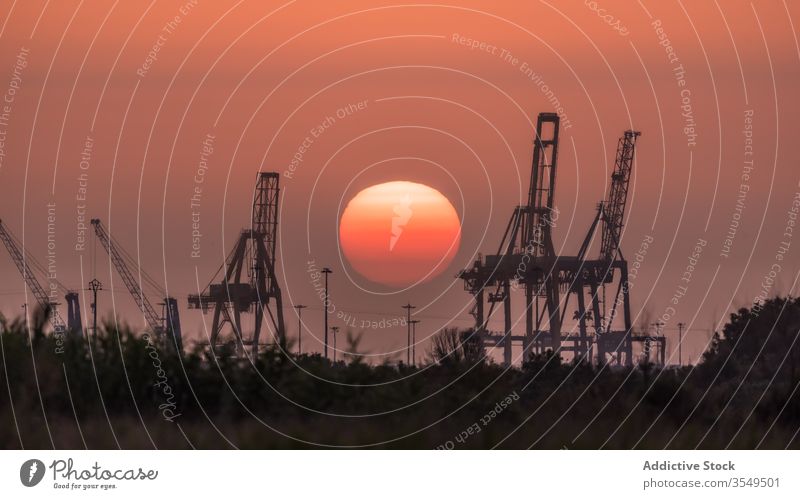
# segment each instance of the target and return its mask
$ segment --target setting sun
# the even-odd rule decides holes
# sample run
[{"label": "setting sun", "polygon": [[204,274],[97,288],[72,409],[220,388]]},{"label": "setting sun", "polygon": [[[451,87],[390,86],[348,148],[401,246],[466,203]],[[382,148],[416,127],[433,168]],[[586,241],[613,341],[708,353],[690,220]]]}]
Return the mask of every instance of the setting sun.
[{"label": "setting sun", "polygon": [[405,181],[394,181],[373,186],[363,190],[350,200],[341,217],[339,229],[340,244],[347,260],[358,273],[371,281],[391,286],[406,286],[426,281],[436,276],[448,267],[459,248],[461,228],[458,215],[449,200],[437,190],[422,184]]}]

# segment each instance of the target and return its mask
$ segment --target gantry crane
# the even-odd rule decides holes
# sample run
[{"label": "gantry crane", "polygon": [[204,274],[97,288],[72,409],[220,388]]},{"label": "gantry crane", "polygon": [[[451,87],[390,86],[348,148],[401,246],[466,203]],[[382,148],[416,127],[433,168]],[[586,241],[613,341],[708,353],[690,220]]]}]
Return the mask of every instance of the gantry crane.
[{"label": "gantry crane", "polygon": [[[560,119],[556,113],[539,113],[536,125],[530,182],[527,204],[516,207],[507,226],[497,253],[477,260],[471,268],[461,271],[458,276],[465,281],[465,288],[476,298],[472,313],[476,320],[476,330],[485,336],[486,343],[502,344],[504,348],[504,362],[510,365],[512,357],[512,340],[522,339],[524,343],[532,339],[535,321],[538,338],[556,352],[561,346],[561,321],[558,273],[555,267],[557,261],[552,238],[552,227],[554,223],[554,201]],[[511,293],[512,283],[519,283],[524,287],[526,308],[526,337],[513,337],[511,329]],[[504,330],[498,338],[487,331],[487,324],[495,308],[495,303],[503,302]],[[495,288],[488,296],[489,310],[484,316],[484,296],[486,288]],[[549,332],[540,332],[546,312]]]},{"label": "gantry crane", "polygon": [[[556,255],[552,240],[552,228],[555,223],[554,198],[558,143],[559,119],[555,113],[541,113],[537,121],[528,204],[516,207],[506,229],[498,253],[479,257],[471,267],[457,274],[465,283],[465,289],[474,296],[475,304],[471,311],[476,320],[475,331],[483,336],[486,345],[502,345],[506,364],[512,363],[512,342],[521,341],[524,353],[539,353],[548,348],[555,352],[568,351],[576,358],[591,359],[591,345],[597,345],[597,363],[605,363],[609,354],[618,363],[632,364],[632,342],[643,339],[632,335],[627,275],[627,264],[619,248],[638,131],[627,130],[619,140],[608,198],[599,204],[597,214],[576,256]],[[526,319],[524,335],[512,335],[511,296],[512,284],[519,284],[525,292]],[[561,332],[570,298],[575,293],[579,308],[573,317],[578,323],[578,333],[562,336]],[[499,334],[488,331],[487,324],[498,302],[503,302],[504,330]],[[602,222],[600,257],[596,259],[586,258],[596,230]],[[611,313],[606,317],[606,284],[618,283]],[[613,329],[615,315],[620,302],[623,309],[622,329]],[[484,291],[494,288],[494,292],[488,292],[489,312],[484,314]],[[593,322],[594,338],[589,336],[587,322]],[[663,345],[663,338],[649,338],[648,342],[654,339]],[[587,310],[587,291],[592,310]]]},{"label": "gantry crane", "polygon": [[[190,295],[187,300],[190,308],[201,309],[204,313],[213,307],[214,315],[210,338],[211,350],[215,351],[220,334],[227,324],[235,335],[237,353],[241,356],[243,346],[250,344],[253,358],[258,354],[260,332],[265,314],[269,319],[276,339],[281,345],[285,340],[285,330],[280,289],[275,272],[279,193],[279,174],[275,172],[260,172],[257,177],[250,228],[242,231],[234,248],[225,260],[223,278],[217,283],[213,283],[219,275],[219,271],[201,293]],[[255,308],[255,324],[252,339],[244,340],[242,332],[241,313],[252,312]]]},{"label": "gantry crane", "polygon": [[67,289],[59,282],[55,280],[56,288],[64,292],[68,310],[68,322],[65,323],[58,310],[58,303],[52,300],[52,296],[46,292],[37,279],[30,264],[42,271],[41,265],[28,253],[0,220],[0,236],[9,254],[40,307],[44,310],[48,310],[50,314],[50,320],[55,334],[60,336],[69,331],[78,334],[82,334],[82,325],[79,302],[78,293]]},{"label": "gantry crane", "polygon": [[[129,268],[126,258],[118,244],[112,239],[99,219],[91,220],[97,238],[110,257],[111,261],[143,315],[149,327],[155,335],[158,341],[162,342],[167,348],[173,349],[180,354],[183,350],[182,336],[177,304],[177,300],[168,296],[164,299],[164,314],[160,317]],[[155,282],[150,279],[151,283]]]},{"label": "gantry crane", "polygon": [[[567,273],[565,281],[569,284],[569,292],[577,296],[578,310],[574,313],[579,325],[579,354],[590,356],[587,322],[591,321],[593,325],[598,364],[606,363],[608,354],[619,363],[632,364],[632,334],[627,264],[621,251],[620,244],[627,200],[627,196],[634,160],[636,140],[640,135],[639,131],[627,130],[619,140],[608,195],[605,201],[599,203],[596,216],[579,250],[577,270]],[[600,251],[598,259],[587,259],[587,253],[599,224],[602,224]],[[606,316],[608,299],[605,286],[614,282],[617,273],[617,291],[610,297],[613,303],[610,314]],[[623,329],[614,330],[613,326],[620,301],[623,309]],[[586,308],[587,291],[592,310]]]}]

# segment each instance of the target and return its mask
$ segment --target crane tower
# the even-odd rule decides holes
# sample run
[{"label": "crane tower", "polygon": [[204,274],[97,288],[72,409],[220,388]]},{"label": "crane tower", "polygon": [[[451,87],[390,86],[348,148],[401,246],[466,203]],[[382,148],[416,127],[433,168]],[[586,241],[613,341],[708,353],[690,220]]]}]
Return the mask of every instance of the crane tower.
[{"label": "crane tower", "polygon": [[[217,274],[201,293],[190,295],[188,299],[189,307],[205,311],[214,309],[210,340],[211,350],[215,350],[221,333],[228,325],[236,338],[237,353],[242,355],[244,346],[249,344],[254,358],[258,353],[260,333],[265,316],[269,321],[276,341],[283,345],[285,338],[285,330],[280,287],[275,272],[278,221],[279,185],[279,174],[275,172],[260,172],[257,177],[252,210],[251,227],[241,232],[235,246],[226,259],[222,278],[216,284]],[[242,313],[255,312],[255,322],[252,337],[245,340],[242,329]]]}]

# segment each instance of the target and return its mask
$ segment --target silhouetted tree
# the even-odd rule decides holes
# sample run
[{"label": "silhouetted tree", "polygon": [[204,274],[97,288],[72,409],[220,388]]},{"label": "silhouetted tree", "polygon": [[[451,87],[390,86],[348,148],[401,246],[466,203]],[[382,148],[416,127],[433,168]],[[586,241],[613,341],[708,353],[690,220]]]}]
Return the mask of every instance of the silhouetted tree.
[{"label": "silhouetted tree", "polygon": [[710,347],[703,357],[703,370],[710,374],[719,373],[722,378],[748,375],[752,379],[770,380],[777,372],[776,379],[796,381],[800,375],[800,298],[773,298],[747,308],[742,308],[736,313],[731,314],[729,323],[725,325],[721,334],[715,333]]},{"label": "silhouetted tree", "polygon": [[463,363],[472,365],[479,362],[483,362],[485,357],[485,347],[481,336],[472,330],[464,330],[460,331],[456,328],[444,328],[432,338],[432,344],[431,355],[434,361],[442,365],[457,365]]}]

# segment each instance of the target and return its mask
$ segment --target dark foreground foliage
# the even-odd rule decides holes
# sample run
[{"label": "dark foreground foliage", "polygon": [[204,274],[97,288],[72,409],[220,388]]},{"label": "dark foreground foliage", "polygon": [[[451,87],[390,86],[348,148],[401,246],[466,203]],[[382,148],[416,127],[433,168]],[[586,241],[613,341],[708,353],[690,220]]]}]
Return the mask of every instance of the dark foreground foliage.
[{"label": "dark foreground foliage", "polygon": [[[445,360],[417,368],[388,365],[370,366],[353,358],[333,364],[316,355],[286,356],[278,349],[267,350],[253,363],[225,357],[211,358],[199,350],[178,358],[128,330],[107,325],[92,349],[82,341],[67,341],[59,355],[55,339],[42,334],[45,320],[40,316],[29,330],[21,322],[3,323],[0,338],[3,368],[0,372],[0,447],[9,448],[302,448],[321,446],[404,448],[769,448],[800,447],[796,432],[800,426],[800,341],[800,300],[775,298],[752,310],[740,310],[713,343],[700,366],[661,370],[651,365],[623,369],[563,363],[554,354],[533,358],[520,369],[508,369],[489,363],[476,362],[474,343]],[[450,333],[438,343],[439,357],[470,335]]]}]

